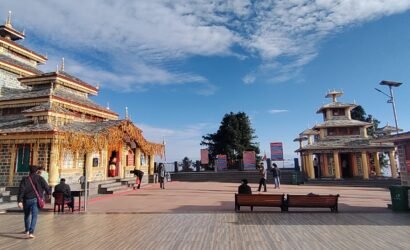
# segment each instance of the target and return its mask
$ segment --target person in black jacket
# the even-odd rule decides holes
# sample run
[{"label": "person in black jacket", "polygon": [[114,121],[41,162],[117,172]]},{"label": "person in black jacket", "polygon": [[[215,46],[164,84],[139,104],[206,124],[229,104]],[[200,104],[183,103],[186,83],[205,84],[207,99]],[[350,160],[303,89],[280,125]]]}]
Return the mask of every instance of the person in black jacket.
[{"label": "person in black jacket", "polygon": [[280,189],[280,171],[276,164],[275,163],[271,164],[273,165],[272,171],[273,179],[274,179],[275,189],[278,188]]},{"label": "person in black jacket", "polygon": [[252,194],[252,192],[250,186],[248,184],[248,180],[246,179],[242,179],[241,184],[238,188],[238,194]]},{"label": "person in black jacket", "polygon": [[[34,238],[33,234],[36,226],[37,218],[39,209],[38,204],[38,196],[39,195],[41,199],[44,192],[49,196],[50,194],[50,189],[43,177],[42,177],[36,173],[38,168],[39,167],[34,166],[30,166],[30,172],[29,176],[25,177],[21,180],[19,188],[18,201],[18,206],[24,210],[24,214],[25,234],[30,238]],[[36,190],[36,191],[33,188],[33,185]],[[31,220],[29,219],[31,214]],[[37,191],[38,195],[35,192]],[[32,186],[31,181],[33,184]]]},{"label": "person in black jacket", "polygon": [[63,178],[62,177],[59,184],[55,186],[53,195],[53,197],[55,193],[62,193],[66,202],[68,202],[68,206],[69,208],[73,208],[73,199],[71,195],[71,190],[69,185],[64,182],[67,181]]}]

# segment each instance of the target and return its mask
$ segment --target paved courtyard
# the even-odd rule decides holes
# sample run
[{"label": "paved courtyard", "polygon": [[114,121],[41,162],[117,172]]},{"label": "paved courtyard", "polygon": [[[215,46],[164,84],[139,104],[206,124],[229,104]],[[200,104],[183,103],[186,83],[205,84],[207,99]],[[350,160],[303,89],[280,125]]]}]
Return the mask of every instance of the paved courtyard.
[{"label": "paved courtyard", "polygon": [[[160,190],[158,185],[148,185],[139,190],[91,199],[87,213],[73,213],[57,214],[46,212],[40,215],[34,240],[25,239],[20,233],[23,229],[22,214],[12,213],[0,215],[0,249],[138,249],[314,249],[410,249],[410,213],[394,213],[386,207],[390,200],[388,191],[383,189],[369,188],[304,186],[283,186],[279,191],[268,187],[268,193],[299,193],[340,194],[340,213],[331,213],[326,210],[295,209],[288,213],[281,213],[279,209],[255,208],[255,212],[250,213],[247,207],[240,213],[234,213],[233,197],[238,185],[227,183],[194,183],[174,182],[166,184],[166,190]],[[255,192],[257,187],[250,185]]]}]

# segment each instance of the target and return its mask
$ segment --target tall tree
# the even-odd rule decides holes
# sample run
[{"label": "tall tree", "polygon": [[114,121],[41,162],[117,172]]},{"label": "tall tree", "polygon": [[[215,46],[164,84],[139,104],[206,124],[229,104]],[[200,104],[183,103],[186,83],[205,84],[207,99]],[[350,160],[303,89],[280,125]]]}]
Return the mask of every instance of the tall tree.
[{"label": "tall tree", "polygon": [[255,130],[251,127],[251,123],[249,118],[244,112],[240,112],[236,113],[230,112],[223,117],[221,124],[217,132],[212,134],[208,134],[202,137],[201,145],[207,146],[212,157],[214,157],[218,154],[226,154],[230,160],[242,159],[242,151],[252,150],[259,154],[259,149],[258,144],[252,141],[257,138],[254,134]]},{"label": "tall tree", "polygon": [[367,115],[365,111],[362,106],[359,105],[351,111],[351,117],[352,119],[366,122],[369,122],[373,124],[373,126],[367,129],[367,132],[369,136],[374,136],[374,133],[378,128],[379,123],[380,125],[380,121],[372,116],[371,114]]}]

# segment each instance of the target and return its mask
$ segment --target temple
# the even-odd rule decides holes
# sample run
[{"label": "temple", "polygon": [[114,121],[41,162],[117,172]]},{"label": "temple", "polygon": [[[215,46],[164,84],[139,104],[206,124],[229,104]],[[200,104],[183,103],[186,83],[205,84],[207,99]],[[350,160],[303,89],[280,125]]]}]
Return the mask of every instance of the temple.
[{"label": "temple", "polygon": [[[81,80],[65,71],[64,62],[53,72],[42,72],[37,66],[46,63],[47,58],[22,46],[18,41],[25,38],[24,33],[17,30],[12,26],[11,13],[9,13],[6,23],[0,26],[0,155],[0,186],[17,186],[22,177],[28,174],[29,165],[44,166],[49,175],[48,183],[52,186],[56,185],[61,178],[65,178],[67,183],[77,183],[86,170],[89,182],[98,182],[113,178],[125,178],[131,175],[130,171],[136,167],[147,173],[153,172],[154,162],[154,156],[163,154],[163,145],[149,142],[142,136],[142,131],[131,122],[127,117],[121,121],[118,114],[94,102],[90,97],[98,94],[99,88]],[[109,164],[115,167],[109,172]]]},{"label": "temple", "polygon": [[343,91],[329,91],[325,98],[331,98],[332,102],[321,107],[316,113],[323,115],[323,123],[316,124],[313,128],[305,130],[294,140],[299,142],[300,147],[296,152],[300,153],[304,173],[309,179],[322,178],[330,178],[339,179],[359,177],[366,180],[373,176],[382,176],[381,165],[382,160],[384,162],[384,153],[388,153],[389,157],[392,177],[397,177],[397,168],[395,158],[395,146],[391,143],[385,143],[375,142],[373,137],[368,135],[367,129],[374,125],[371,123],[355,120],[351,118],[351,111],[359,105],[339,102],[338,103],[337,98],[343,95]]}]

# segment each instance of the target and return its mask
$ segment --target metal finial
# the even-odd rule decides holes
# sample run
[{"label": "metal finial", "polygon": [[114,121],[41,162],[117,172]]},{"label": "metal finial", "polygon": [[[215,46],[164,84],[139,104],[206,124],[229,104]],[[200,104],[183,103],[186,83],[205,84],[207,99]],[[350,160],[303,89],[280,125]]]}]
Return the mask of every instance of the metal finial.
[{"label": "metal finial", "polygon": [[110,110],[109,102],[107,102],[107,106],[106,109],[109,110]]},{"label": "metal finial", "polygon": [[125,110],[125,119],[127,119],[128,121],[129,117],[128,112],[128,108],[126,105]]},{"label": "metal finial", "polygon": [[97,82],[96,89],[99,90],[100,86],[99,82],[98,84]]},{"label": "metal finial", "polygon": [[8,14],[8,15],[5,25],[9,27],[13,26],[11,24],[11,13],[13,12],[9,11]]},{"label": "metal finial", "polygon": [[59,65],[57,63],[56,68],[56,73],[59,73]]},{"label": "metal finial", "polygon": [[65,61],[63,56],[62,61],[62,62],[60,70],[63,72],[65,71]]}]

